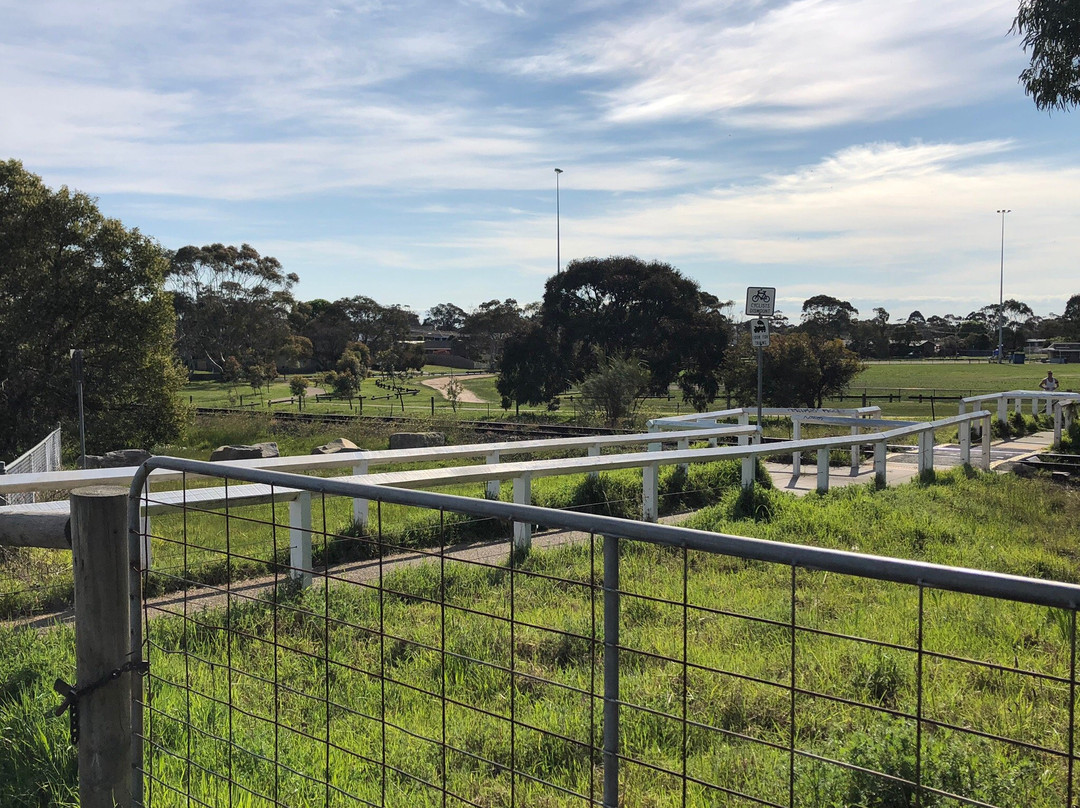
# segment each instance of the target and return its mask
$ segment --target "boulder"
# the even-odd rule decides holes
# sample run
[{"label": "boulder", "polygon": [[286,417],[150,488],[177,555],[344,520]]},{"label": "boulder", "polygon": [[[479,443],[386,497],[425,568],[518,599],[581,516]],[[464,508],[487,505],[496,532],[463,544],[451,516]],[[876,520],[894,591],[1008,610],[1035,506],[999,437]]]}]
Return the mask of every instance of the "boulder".
[{"label": "boulder", "polygon": [[103,455],[88,455],[84,458],[80,456],[77,461],[77,468],[95,469],[106,468],[137,467],[153,456],[151,453],[143,449],[129,448],[109,452]]},{"label": "boulder", "polygon": [[101,457],[101,468],[112,468],[138,466],[152,457],[151,453],[143,449],[133,448],[110,451]]},{"label": "boulder", "polygon": [[320,455],[333,454],[341,452],[354,452],[363,450],[351,441],[345,438],[338,438],[320,446],[315,447],[311,453],[314,455]]},{"label": "boulder", "polygon": [[446,437],[444,433],[430,432],[420,433],[395,433],[390,436],[389,449],[395,449],[425,448],[446,445]]},{"label": "boulder", "polygon": [[278,457],[279,451],[276,442],[265,442],[251,445],[230,445],[220,446],[211,453],[210,461],[224,461]]}]

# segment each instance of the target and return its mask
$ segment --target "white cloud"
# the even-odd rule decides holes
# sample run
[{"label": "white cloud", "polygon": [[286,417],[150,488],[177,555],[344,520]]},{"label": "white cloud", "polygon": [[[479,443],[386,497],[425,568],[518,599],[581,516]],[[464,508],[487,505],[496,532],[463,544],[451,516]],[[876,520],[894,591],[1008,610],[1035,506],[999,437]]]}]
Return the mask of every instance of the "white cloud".
[{"label": "white cloud", "polygon": [[[1005,203],[1014,208],[1006,226],[1006,296],[1020,297],[1042,311],[1059,310],[1070,294],[1080,290],[1075,273],[1075,255],[1080,253],[1080,233],[1075,226],[1076,187],[1080,187],[1080,166],[1016,160],[1001,141],[968,144],[876,144],[851,148],[792,172],[762,178],[759,182],[682,195],[665,201],[653,199],[589,217],[565,217],[562,223],[562,254],[564,259],[594,255],[631,254],[671,261],[719,296],[739,298],[739,290],[755,279],[772,282],[791,303],[821,292],[851,299],[861,308],[901,301],[932,303],[931,311],[972,310],[996,299],[1000,220],[993,212]],[[488,236],[468,242],[469,254],[527,268],[541,277],[551,273],[546,253],[553,252],[548,220],[503,227],[493,224]]]},{"label": "white cloud", "polygon": [[653,120],[716,117],[740,126],[794,129],[896,118],[916,111],[956,105],[994,94],[993,86],[979,79],[996,75],[1011,90],[1020,48],[1006,36],[1016,4],[1003,1],[942,3],[932,0],[890,3],[861,0],[800,0],[773,5],[756,4],[756,14],[733,3],[697,3],[665,4],[635,20],[617,19],[578,34],[566,47],[516,60],[515,68],[529,76],[602,77],[613,85],[598,93],[611,121],[628,123]]}]

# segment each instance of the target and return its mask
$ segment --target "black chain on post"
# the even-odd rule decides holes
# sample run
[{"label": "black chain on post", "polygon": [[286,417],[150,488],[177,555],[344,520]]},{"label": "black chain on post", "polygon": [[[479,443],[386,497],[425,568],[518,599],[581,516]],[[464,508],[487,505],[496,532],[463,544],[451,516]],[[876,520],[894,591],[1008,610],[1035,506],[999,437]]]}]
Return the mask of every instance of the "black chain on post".
[{"label": "black chain on post", "polygon": [[144,660],[137,660],[128,662],[106,674],[96,681],[84,687],[70,685],[58,678],[54,684],[54,690],[60,695],[64,697],[64,701],[54,710],[54,715],[60,717],[65,711],[69,712],[70,733],[72,745],[77,745],[79,739],[78,716],[78,705],[79,699],[98,689],[107,683],[118,679],[126,672],[133,671],[144,677],[149,671],[149,662]]}]

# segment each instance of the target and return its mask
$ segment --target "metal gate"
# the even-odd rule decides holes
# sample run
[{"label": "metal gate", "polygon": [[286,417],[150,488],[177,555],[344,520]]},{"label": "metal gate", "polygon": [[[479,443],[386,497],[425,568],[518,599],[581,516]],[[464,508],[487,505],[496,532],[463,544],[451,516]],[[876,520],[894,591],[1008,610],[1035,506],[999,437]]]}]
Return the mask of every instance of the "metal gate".
[{"label": "metal gate", "polygon": [[[140,509],[149,514],[154,564],[141,572],[142,597],[133,600],[133,652],[149,664],[149,674],[135,685],[136,805],[370,806],[662,805],[1072,805],[1075,792],[1076,586],[500,502],[468,497],[155,457],[133,482],[129,520],[135,549],[143,532]],[[153,467],[192,474],[179,491],[145,494],[143,482]],[[354,498],[372,502],[374,515],[365,529],[347,527]],[[513,545],[514,521],[536,525],[532,548]],[[210,487],[196,487],[194,475],[213,478]]]}]

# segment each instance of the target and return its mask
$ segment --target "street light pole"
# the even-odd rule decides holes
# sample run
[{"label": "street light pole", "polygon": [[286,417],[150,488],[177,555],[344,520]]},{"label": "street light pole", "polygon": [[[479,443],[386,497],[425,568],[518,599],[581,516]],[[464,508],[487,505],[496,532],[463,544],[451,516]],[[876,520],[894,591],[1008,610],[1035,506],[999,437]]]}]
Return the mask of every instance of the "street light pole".
[{"label": "street light pole", "polygon": [[1009,209],[1000,209],[995,212],[1001,215],[1001,251],[1000,268],[999,291],[998,330],[999,334],[998,347],[998,353],[999,365],[1003,360],[1003,278],[1004,256],[1004,237],[1005,215],[1012,211]]},{"label": "street light pole", "polygon": [[560,220],[560,205],[559,182],[559,175],[563,173],[562,169],[555,168],[556,186],[557,218],[557,274],[561,274],[561,243]]}]

